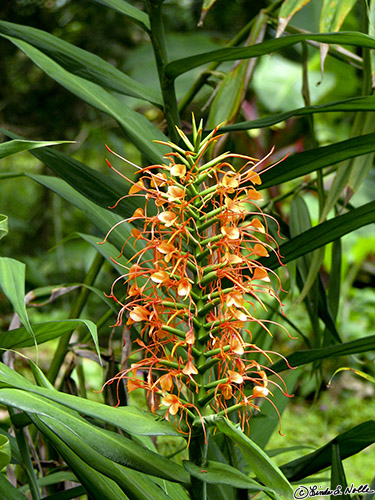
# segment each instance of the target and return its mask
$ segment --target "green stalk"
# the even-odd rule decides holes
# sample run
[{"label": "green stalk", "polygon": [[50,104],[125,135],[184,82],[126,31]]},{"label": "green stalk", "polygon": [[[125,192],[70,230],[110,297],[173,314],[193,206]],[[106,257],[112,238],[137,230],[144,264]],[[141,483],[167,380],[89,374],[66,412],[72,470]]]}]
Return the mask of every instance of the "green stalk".
[{"label": "green stalk", "polygon": [[[60,369],[63,363],[68,350],[69,343],[73,332],[69,332],[61,336],[49,369],[47,376],[48,380],[54,385]],[[83,283],[87,285],[93,285],[94,282],[105,260],[103,256],[98,252],[95,256],[87,275]],[[87,301],[90,291],[87,287],[82,287],[81,291],[73,305],[70,315],[70,319],[78,318],[80,315]]]},{"label": "green stalk", "polygon": [[177,106],[177,101],[175,92],[174,81],[167,77],[165,72],[165,68],[168,62],[163,19],[162,16],[161,2],[158,0],[146,0],[147,9],[150,21],[150,35],[157,67],[164,106],[164,112],[167,124],[169,136],[173,142],[178,143],[180,139],[176,130],[176,126],[180,127],[180,117]]}]

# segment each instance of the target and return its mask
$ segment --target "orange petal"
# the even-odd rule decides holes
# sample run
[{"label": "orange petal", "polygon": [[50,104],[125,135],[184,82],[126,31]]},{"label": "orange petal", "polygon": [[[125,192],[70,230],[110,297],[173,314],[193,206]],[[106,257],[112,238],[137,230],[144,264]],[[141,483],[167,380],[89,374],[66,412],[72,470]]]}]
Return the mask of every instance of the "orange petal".
[{"label": "orange petal", "polygon": [[250,188],[247,190],[246,197],[247,199],[256,200],[263,200],[263,197],[261,193],[252,188]]},{"label": "orange petal", "polygon": [[252,279],[256,280],[260,280],[270,282],[270,279],[266,270],[262,268],[257,267],[253,272],[253,274]]},{"label": "orange petal", "polygon": [[265,233],[265,229],[263,225],[259,219],[256,218],[251,221],[250,225],[256,228],[259,232],[264,233]]},{"label": "orange petal", "polygon": [[182,164],[175,164],[177,165],[173,165],[170,170],[171,175],[175,176],[176,177],[184,177],[186,173],[186,166]]},{"label": "orange petal", "polygon": [[194,365],[192,360],[190,358],[182,371],[185,375],[193,375],[198,374],[198,370],[197,369]]},{"label": "orange petal", "polygon": [[268,257],[269,255],[267,250],[263,245],[259,244],[255,244],[253,249],[253,253],[258,256],[264,257]]},{"label": "orange petal", "polygon": [[137,306],[130,312],[129,316],[134,322],[147,321],[149,318],[150,313],[149,312],[145,307],[141,306]]},{"label": "orange petal", "polygon": [[167,227],[169,227],[173,225],[177,219],[177,217],[173,212],[169,211],[164,211],[166,212],[162,212],[157,216],[160,221]]},{"label": "orange petal", "polygon": [[185,195],[185,194],[184,190],[178,187],[174,186],[170,186],[167,191],[168,199],[169,202],[177,201],[183,199]]},{"label": "orange petal", "polygon": [[146,189],[142,179],[140,179],[137,183],[133,184],[131,188],[130,189],[128,194],[134,194],[138,192]]},{"label": "orange petal", "polygon": [[151,275],[151,280],[156,283],[162,283],[168,280],[169,279],[169,275],[164,271],[160,270],[162,271],[157,271]]},{"label": "orange petal", "polygon": [[266,387],[260,386],[255,386],[253,389],[253,396],[256,397],[267,397],[269,393],[269,391]]},{"label": "orange petal", "polygon": [[192,286],[188,280],[187,279],[183,279],[180,283],[177,291],[179,296],[183,296],[185,297],[189,295],[191,290]]},{"label": "orange petal", "polygon": [[229,382],[232,383],[242,384],[243,383],[243,379],[242,375],[237,372],[229,370],[228,369],[229,378]]},{"label": "orange petal", "polygon": [[230,240],[235,240],[239,239],[240,235],[240,234],[239,230],[235,227],[231,226],[222,226],[221,229],[221,233]]}]

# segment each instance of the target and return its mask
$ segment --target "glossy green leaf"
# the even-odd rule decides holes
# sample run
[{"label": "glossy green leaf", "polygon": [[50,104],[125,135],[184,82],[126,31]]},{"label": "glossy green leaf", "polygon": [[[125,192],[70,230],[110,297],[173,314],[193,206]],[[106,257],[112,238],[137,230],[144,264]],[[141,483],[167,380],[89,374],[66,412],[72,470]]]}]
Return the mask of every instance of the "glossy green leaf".
[{"label": "glossy green leaf", "polygon": [[148,15],[134,6],[130,4],[124,0],[92,0],[95,2],[101,4],[110,8],[124,15],[133,21],[141,27],[147,31],[150,29],[150,24],[149,20]]},{"label": "glossy green leaf", "polygon": [[[185,483],[189,482],[189,476],[181,466],[154,452],[149,450],[135,441],[109,431],[94,426],[57,404],[37,394],[32,394],[22,390],[2,388],[0,392],[0,400],[4,404],[20,409],[30,414],[36,413],[51,429],[55,430],[57,425],[62,425],[71,431],[73,438],[77,441],[78,449],[74,448],[70,442],[69,446],[81,457],[80,447],[83,451],[84,444],[88,446],[86,452],[82,451],[85,456],[92,448],[92,455],[101,454],[105,460],[113,461],[131,468],[169,480]],[[59,436],[68,444],[67,440],[58,432]],[[95,467],[94,463],[89,464]]]},{"label": "glossy green leaf", "polygon": [[63,458],[75,475],[85,488],[93,500],[130,500],[115,482],[88,465],[85,460],[83,460],[77,455],[52,431],[35,415],[32,417],[35,423],[43,434]]},{"label": "glossy green leaf", "polygon": [[[98,341],[96,326],[92,321],[83,319],[66,319],[68,320],[49,321],[42,323],[32,325],[36,343],[41,344],[59,337],[65,333],[70,332],[79,326],[83,325],[87,327],[91,335],[97,350],[98,356],[100,355]],[[34,345],[34,339],[30,337],[29,331],[25,328],[18,328],[10,331],[0,332],[0,348],[5,349],[18,349],[26,347],[30,347]]]},{"label": "glossy green leaf", "polygon": [[279,20],[276,37],[279,37],[284,31],[286,27],[291,19],[301,8],[307,4],[311,0],[284,0],[279,12]]},{"label": "glossy green leaf", "polygon": [[0,240],[8,234],[8,217],[5,215],[0,214]]},{"label": "glossy green leaf", "polygon": [[[127,495],[133,500],[148,500],[151,498],[157,500],[168,500],[169,497],[157,486],[153,482],[148,475],[144,475],[121,465],[105,457],[86,442],[86,440],[77,438],[76,432],[72,432],[69,427],[65,424],[52,417],[48,417],[40,414],[39,419],[64,441],[70,449],[89,465],[116,482]],[[159,458],[164,458],[159,455],[155,460],[154,466],[157,468]],[[108,446],[114,443],[108,442]],[[164,464],[160,464],[161,469]],[[129,460],[131,467],[132,462]]]},{"label": "glossy green leaf", "polygon": [[38,395],[61,404],[78,412],[96,419],[106,422],[122,429],[130,434],[149,435],[161,435],[180,436],[177,430],[167,422],[154,415],[149,412],[139,410],[135,407],[124,407],[114,408],[101,403],[89,400],[64,393],[36,386],[14,371],[2,363],[0,363],[0,383]]},{"label": "glossy green leaf", "polygon": [[348,45],[375,49],[375,39],[367,35],[357,32],[342,32],[340,33],[335,33],[313,34],[315,33],[291,35],[275,39],[268,40],[250,47],[230,48],[220,49],[173,61],[166,66],[166,73],[169,78],[174,79],[180,75],[194,68],[213,61],[220,62],[244,59],[252,57],[258,57],[265,54],[269,54],[307,40],[333,44]]},{"label": "glossy green leaf", "polygon": [[9,441],[6,436],[0,434],[0,471],[4,468],[10,463],[11,457],[11,450]]},{"label": "glossy green leaf", "polygon": [[322,6],[319,25],[319,29],[322,33],[339,31],[346,17],[350,11],[356,3],[356,0],[323,0],[323,4]]},{"label": "glossy green leaf", "polygon": [[295,154],[287,158],[262,174],[262,185],[257,189],[266,189],[270,187],[308,174],[315,171],[351,158],[360,156],[375,151],[375,134],[367,134],[362,136],[357,137],[326,146],[321,147]]},{"label": "glossy green leaf", "polygon": [[249,438],[238,428],[237,428],[228,420],[222,417],[215,422],[219,430],[225,434],[237,444],[241,450],[252,471],[261,482],[279,495],[286,499],[293,499],[293,491],[292,487],[284,475],[280,470],[270,459],[264,451]]},{"label": "glossy green leaf", "polygon": [[[323,4],[321,10],[319,26],[319,32],[338,32],[346,17],[352,8],[357,2],[357,0],[323,0]],[[329,44],[321,44],[320,50],[321,56],[321,67],[323,72],[324,62],[329,50]]]},{"label": "glossy green leaf", "polygon": [[48,33],[38,29],[27,26],[20,25],[4,21],[0,21],[0,34],[2,34],[22,40],[34,46],[50,57],[68,71],[73,74],[81,77],[99,85],[109,90],[145,100],[160,106],[162,105],[162,100],[161,93],[134,80],[108,62],[90,52],[86,51]]},{"label": "glossy green leaf", "polygon": [[[361,227],[375,222],[375,201],[373,201],[354,209],[347,213],[324,222],[280,245],[280,254],[282,257],[282,262],[285,264],[289,262],[329,243]],[[279,267],[280,263],[275,255],[270,255],[270,257],[262,259],[263,264],[272,269]]]},{"label": "glossy green leaf", "polygon": [[65,490],[58,493],[54,493],[53,495],[49,495],[43,498],[43,500],[71,500],[81,496],[85,494],[86,492],[85,488],[82,486],[78,486]]},{"label": "glossy green leaf", "polygon": [[9,40],[22,50],[28,57],[43,70],[46,74],[80,98],[97,109],[113,117],[119,124],[129,139],[148,159],[151,163],[161,163],[163,154],[168,151],[165,146],[152,142],[153,140],[168,141],[165,135],[148,120],[142,115],[129,108],[122,102],[98,85],[73,74],[67,71],[61,66],[43,53],[31,45],[18,39],[6,36]]},{"label": "glossy green leaf", "polygon": [[3,500],[28,500],[26,496],[15,488],[6,478],[3,474],[0,474],[0,489],[2,496]]},{"label": "glossy green leaf", "polygon": [[[296,367],[319,360],[322,360],[327,358],[354,354],[371,351],[375,349],[375,335],[369,336],[332,346],[322,348],[305,350],[306,351],[297,351],[293,353],[286,358],[291,367]],[[272,370],[279,372],[288,369],[288,365],[283,359],[272,365]]]},{"label": "glossy green leaf", "polygon": [[332,445],[338,445],[341,460],[353,455],[375,442],[375,421],[371,420],[362,423],[346,432],[340,434],[324,446],[309,454],[280,466],[283,472],[290,481],[298,481],[328,467],[332,464]]},{"label": "glossy green leaf", "polygon": [[292,117],[310,115],[315,113],[334,112],[370,111],[375,111],[375,96],[366,96],[364,97],[356,97],[322,105],[307,106],[289,111],[272,115],[262,118],[250,121],[241,122],[223,127],[220,131],[224,132],[262,128],[268,127],[286,120]]},{"label": "glossy green leaf", "polygon": [[[115,205],[117,201],[127,193],[132,184],[124,182],[120,176],[115,179],[89,167],[83,163],[65,154],[59,152],[46,149],[31,152],[36,157],[79,192],[95,203],[104,208],[108,208]],[[125,218],[133,215],[135,209],[142,205],[142,201],[136,197],[129,197],[119,202],[111,211],[120,214]],[[0,128],[0,132],[12,138],[18,138],[19,136],[7,130]],[[108,153],[103,146],[103,155]]]},{"label": "glossy green leaf", "polygon": [[5,294],[11,303],[15,311],[19,316],[34,344],[34,335],[27,313],[25,303],[25,264],[10,258],[2,257],[0,259],[0,284]]},{"label": "glossy green leaf", "polygon": [[69,143],[73,143],[75,141],[38,141],[16,140],[12,140],[0,144],[0,159],[11,155],[20,152],[50,146]]},{"label": "glossy green leaf", "polygon": [[227,484],[236,488],[247,489],[250,491],[273,491],[269,488],[266,488],[250,478],[245,474],[238,470],[228,464],[214,461],[210,461],[202,468],[189,461],[185,460],[183,464],[188,473],[201,481],[213,484]]}]

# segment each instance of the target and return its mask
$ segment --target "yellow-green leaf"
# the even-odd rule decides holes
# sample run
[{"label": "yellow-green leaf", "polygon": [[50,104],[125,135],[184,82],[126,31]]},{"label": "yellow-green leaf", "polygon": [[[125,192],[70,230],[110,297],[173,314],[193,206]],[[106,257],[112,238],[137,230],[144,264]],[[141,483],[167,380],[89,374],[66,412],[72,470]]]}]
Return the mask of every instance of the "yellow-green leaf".
[{"label": "yellow-green leaf", "polygon": [[284,0],[284,1],[280,9],[279,16],[279,20],[276,37],[279,37],[283,32],[291,19],[301,8],[307,4],[311,0]]}]

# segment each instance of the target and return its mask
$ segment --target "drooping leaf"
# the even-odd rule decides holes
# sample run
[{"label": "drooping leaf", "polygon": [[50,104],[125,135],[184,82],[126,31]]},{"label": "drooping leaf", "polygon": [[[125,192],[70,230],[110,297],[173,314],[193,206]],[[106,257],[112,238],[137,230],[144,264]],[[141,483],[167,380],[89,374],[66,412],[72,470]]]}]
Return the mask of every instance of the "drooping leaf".
[{"label": "drooping leaf", "polygon": [[0,34],[7,35],[24,41],[39,49],[71,73],[93,82],[109,90],[146,100],[159,106],[163,105],[160,92],[155,89],[149,88],[141,83],[134,80],[111,64],[94,54],[73,45],[44,31],[27,26],[20,25],[4,21],[0,21]]},{"label": "drooping leaf", "polygon": [[68,446],[35,415],[33,418],[35,423],[43,434],[63,458],[75,475],[85,488],[93,500],[130,500],[116,483],[90,466],[70,449]]},{"label": "drooping leaf", "polygon": [[[334,218],[320,224],[280,245],[280,253],[283,263],[287,263],[329,243],[361,227],[375,222],[375,201],[373,201],[354,209],[347,213]],[[272,269],[276,269],[280,264],[275,255],[269,255],[271,256],[261,261]]]},{"label": "drooping leaf", "polygon": [[[327,358],[347,355],[370,351],[375,349],[375,335],[369,336],[332,346],[322,348],[305,350],[306,351],[297,351],[293,353],[286,358],[291,367],[297,367],[314,361],[326,359]],[[283,359],[272,365],[272,370],[279,372],[288,369],[288,365]]]},{"label": "drooping leaf", "polygon": [[[305,5],[311,0],[284,0],[279,12],[279,21],[277,29],[276,37],[279,37],[284,31],[289,22],[294,15],[296,13]],[[331,30],[326,30],[329,31]]]},{"label": "drooping leaf", "polygon": [[151,435],[160,435],[181,436],[170,424],[149,412],[139,410],[135,407],[125,407],[115,408],[93,401],[37,386],[33,384],[17,373],[2,363],[0,363],[0,383],[35,394],[56,402],[81,413],[106,422],[122,429],[130,434]]},{"label": "drooping leaf", "polygon": [[0,284],[5,294],[11,303],[15,311],[19,316],[34,344],[34,334],[30,323],[25,305],[25,264],[10,258],[2,257],[0,259]]},{"label": "drooping leaf", "polygon": [[150,28],[150,24],[149,20],[148,15],[134,6],[130,4],[124,0],[92,0],[97,3],[101,4],[110,8],[124,15],[136,23],[148,32]]},{"label": "drooping leaf", "polygon": [[340,367],[334,372],[329,381],[327,385],[328,386],[330,386],[335,375],[340,372],[343,371],[350,371],[364,379],[374,384],[375,384],[375,377],[372,376],[360,370],[354,368],[348,367]]},{"label": "drooping leaf", "polygon": [[[71,431],[73,437],[77,442],[78,448],[76,449],[69,443],[70,448],[81,457],[79,447],[83,447],[83,441],[92,449],[92,454],[98,453],[107,459],[140,471],[174,481],[187,483],[190,479],[182,467],[162,456],[149,450],[131,439],[97,427],[82,419],[58,404],[37,394],[32,394],[22,390],[2,388],[0,392],[0,400],[4,404],[20,409],[29,414],[37,414],[47,426],[54,430],[57,425],[62,425]],[[43,388],[46,392],[57,393],[57,391]],[[57,432],[62,439],[68,444],[68,440],[62,437],[61,433]],[[82,443],[78,444],[81,438]]]},{"label": "drooping leaf", "polygon": [[0,240],[8,234],[8,217],[5,215],[0,214]]},{"label": "drooping leaf", "polygon": [[237,444],[241,450],[246,460],[258,479],[267,487],[271,489],[279,495],[286,499],[293,499],[293,491],[292,487],[282,472],[270,459],[264,451],[249,438],[239,429],[234,426],[230,421],[224,418],[220,418],[215,421],[219,430],[225,434]]},{"label": "drooping leaf", "polygon": [[258,57],[265,54],[269,54],[274,52],[294,45],[302,41],[308,40],[326,43],[357,46],[371,49],[375,48],[375,38],[355,31],[351,32],[331,33],[317,34],[313,33],[292,35],[270,40],[248,47],[233,48],[231,47],[207,52],[170,62],[166,67],[166,73],[169,78],[174,79],[180,75],[194,68],[212,61],[222,62],[227,61],[238,60],[253,57]]},{"label": "drooping leaf", "polygon": [[208,461],[204,468],[200,467],[189,461],[185,460],[183,464],[188,473],[201,481],[213,484],[227,484],[236,488],[247,489],[250,491],[273,491],[269,488],[266,488],[250,478],[246,475],[228,464],[214,461]]},{"label": "drooping leaf", "polygon": [[134,111],[127,106],[98,85],[73,74],[67,71],[61,66],[43,53],[28,43],[12,37],[4,36],[18,47],[36,64],[49,76],[80,98],[97,109],[113,117],[119,124],[129,139],[148,159],[151,163],[161,163],[163,154],[167,151],[166,147],[157,144],[152,140],[168,141],[165,135],[141,114]]},{"label": "drooping leaf", "polygon": [[71,143],[75,141],[38,141],[16,140],[12,140],[0,144],[0,159],[11,155],[19,152],[50,146],[62,144]]},{"label": "drooping leaf", "polygon": [[[79,326],[84,325],[88,328],[97,349],[98,356],[100,355],[99,350],[96,326],[92,321],[81,319],[66,319],[68,320],[49,321],[42,323],[32,325],[36,343],[41,344],[59,337],[65,333],[70,332]],[[22,327],[10,331],[0,332],[0,348],[5,349],[18,349],[26,347],[30,347],[34,345],[34,339],[30,335],[27,329]]]},{"label": "drooping leaf", "polygon": [[[68,426],[51,417],[40,415],[38,419],[46,425],[66,443],[72,451],[89,465],[105,475],[117,483],[120,487],[131,499],[138,500],[148,500],[151,498],[157,500],[168,500],[169,498],[162,489],[155,485],[149,475],[143,474],[129,468],[123,466],[104,456],[87,443],[85,439],[78,438],[75,432],[72,432]],[[154,465],[157,466],[158,457]],[[158,455],[161,459],[165,458]],[[159,468],[162,469],[162,463]]]},{"label": "drooping leaf", "polygon": [[338,446],[340,458],[342,460],[357,453],[368,446],[375,442],[375,421],[371,420],[362,423],[346,432],[340,434],[324,446],[314,452],[282,465],[281,469],[286,476],[291,481],[298,481],[328,467],[332,464],[332,445]]}]

